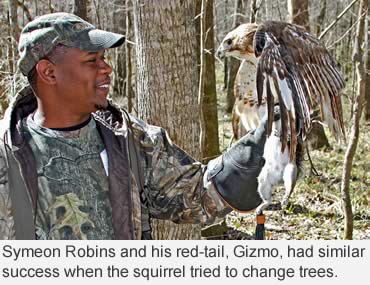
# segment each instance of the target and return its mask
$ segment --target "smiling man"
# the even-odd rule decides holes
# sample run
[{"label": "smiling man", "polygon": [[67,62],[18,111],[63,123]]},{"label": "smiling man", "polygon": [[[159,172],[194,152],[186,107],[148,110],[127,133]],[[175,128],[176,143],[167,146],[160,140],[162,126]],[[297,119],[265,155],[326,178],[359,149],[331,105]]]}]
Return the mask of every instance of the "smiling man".
[{"label": "smiling man", "polygon": [[[104,51],[94,52],[83,51],[77,48],[72,47],[68,48],[62,45],[57,45],[51,54],[46,58],[39,61],[33,72],[38,74],[41,80],[38,88],[34,84],[34,89],[39,91],[38,102],[39,107],[34,115],[34,120],[39,123],[48,128],[56,128],[69,125],[74,126],[80,122],[86,121],[90,117],[90,113],[98,110],[107,108],[108,104],[107,97],[109,91],[111,68],[104,60]],[[59,107],[64,106],[64,108]]]},{"label": "smiling man", "polygon": [[29,85],[13,99],[1,123],[0,164],[0,239],[145,239],[150,237],[150,217],[169,219],[178,223],[211,223],[228,213],[232,208],[243,211],[255,209],[261,201],[257,193],[257,176],[263,165],[262,155],[265,138],[266,121],[254,132],[249,134],[227,153],[205,166],[196,161],[170,141],[165,131],[158,127],[149,125],[113,107],[107,100],[111,78],[112,69],[107,63],[104,55],[106,49],[118,47],[124,42],[124,36],[97,29],[73,14],[55,13],[42,16],[29,23],[22,31],[19,43],[19,69],[28,79]]}]

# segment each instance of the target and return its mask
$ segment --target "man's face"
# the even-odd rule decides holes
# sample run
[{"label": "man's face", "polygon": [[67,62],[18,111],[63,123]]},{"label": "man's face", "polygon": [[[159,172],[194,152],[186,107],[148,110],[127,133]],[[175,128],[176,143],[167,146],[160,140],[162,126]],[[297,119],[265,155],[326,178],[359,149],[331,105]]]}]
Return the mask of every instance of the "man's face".
[{"label": "man's face", "polygon": [[100,109],[106,108],[108,104],[107,99],[110,83],[110,75],[113,69],[105,62],[104,51],[96,52],[88,52],[75,48],[67,48],[65,52],[58,57],[57,63],[55,63],[55,70],[57,94],[60,98],[63,105],[61,108],[69,108],[75,115],[85,115]]}]

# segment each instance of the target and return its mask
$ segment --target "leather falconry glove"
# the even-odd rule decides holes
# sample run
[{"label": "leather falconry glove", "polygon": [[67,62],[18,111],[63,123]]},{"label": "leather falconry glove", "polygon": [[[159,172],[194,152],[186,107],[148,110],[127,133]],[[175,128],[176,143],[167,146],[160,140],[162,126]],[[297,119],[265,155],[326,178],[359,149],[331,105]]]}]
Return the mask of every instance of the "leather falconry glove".
[{"label": "leather falconry glove", "polygon": [[[228,205],[235,210],[243,212],[255,209],[262,201],[257,190],[258,188],[258,183],[257,179],[264,165],[265,161],[263,157],[264,147],[267,136],[267,113],[256,130],[250,132],[240,139],[237,143],[221,156],[213,160],[208,163],[208,180],[212,181],[218,192]],[[280,118],[279,108],[275,107],[274,114],[274,122]]]}]

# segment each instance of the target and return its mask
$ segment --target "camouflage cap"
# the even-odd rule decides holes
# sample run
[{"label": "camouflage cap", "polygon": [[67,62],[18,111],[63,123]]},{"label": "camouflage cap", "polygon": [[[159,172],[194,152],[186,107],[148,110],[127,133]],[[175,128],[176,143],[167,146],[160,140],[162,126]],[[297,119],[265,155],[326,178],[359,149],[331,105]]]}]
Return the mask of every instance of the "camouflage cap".
[{"label": "camouflage cap", "polygon": [[124,36],[122,35],[97,29],[91,24],[87,22],[75,15],[67,13],[54,13],[43,15],[28,23],[21,32],[18,48],[20,57],[18,61],[18,65],[23,75],[27,75],[37,63],[41,59],[51,52],[56,45],[61,44],[69,47],[73,47],[90,52],[96,52],[103,49],[111,48],[120,46],[124,41]]}]

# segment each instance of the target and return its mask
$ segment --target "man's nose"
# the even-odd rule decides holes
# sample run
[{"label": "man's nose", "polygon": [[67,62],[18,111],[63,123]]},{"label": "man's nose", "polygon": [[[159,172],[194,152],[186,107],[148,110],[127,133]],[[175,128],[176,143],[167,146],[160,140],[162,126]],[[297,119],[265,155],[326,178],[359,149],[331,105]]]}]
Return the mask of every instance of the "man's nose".
[{"label": "man's nose", "polygon": [[105,60],[101,60],[100,67],[99,65],[99,70],[101,73],[108,74],[108,75],[112,73],[112,68]]}]

